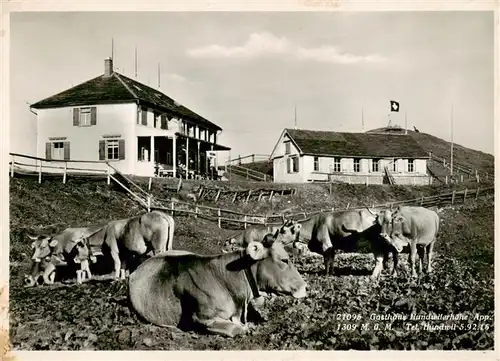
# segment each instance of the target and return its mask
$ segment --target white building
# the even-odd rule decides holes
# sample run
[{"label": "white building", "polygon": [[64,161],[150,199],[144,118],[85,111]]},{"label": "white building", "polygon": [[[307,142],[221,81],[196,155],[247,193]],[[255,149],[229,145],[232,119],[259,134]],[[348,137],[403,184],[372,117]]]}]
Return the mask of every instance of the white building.
[{"label": "white building", "polygon": [[271,155],[273,162],[274,182],[297,183],[328,180],[349,183],[386,184],[391,177],[395,184],[407,184],[424,185],[430,183],[430,178],[427,172],[427,160],[429,155],[422,149],[410,135],[400,134],[374,133],[343,133],[337,132],[289,129],[284,129]]},{"label": "white building", "polygon": [[55,159],[95,161],[107,161],[125,174],[148,176],[154,175],[156,162],[174,176],[178,175],[180,169],[186,169],[189,173],[207,174],[209,170],[209,160],[206,154],[212,151],[230,150],[230,148],[217,144],[217,137],[223,129],[181,105],[163,93],[114,71],[112,59],[106,59],[104,74],[31,105],[37,114],[37,157]]}]

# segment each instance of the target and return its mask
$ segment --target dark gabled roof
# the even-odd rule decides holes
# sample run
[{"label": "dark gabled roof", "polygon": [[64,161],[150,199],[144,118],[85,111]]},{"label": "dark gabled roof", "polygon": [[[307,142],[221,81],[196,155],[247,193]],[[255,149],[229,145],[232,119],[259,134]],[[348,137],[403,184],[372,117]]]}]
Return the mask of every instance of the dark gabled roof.
[{"label": "dark gabled roof", "polygon": [[285,129],[288,134],[300,149],[303,154],[314,155],[331,155],[361,157],[376,157],[427,158],[428,154],[418,144],[411,136],[403,134],[352,133],[342,132],[319,131],[292,129]]},{"label": "dark gabled roof", "polygon": [[140,104],[149,106],[174,114],[172,115],[181,116],[211,128],[222,130],[220,127],[197,114],[156,89],[150,87],[116,72],[110,76],[106,77],[102,75],[75,86],[69,89],[40,101],[31,105],[32,108],[38,109],[99,104],[124,103],[138,101]]}]

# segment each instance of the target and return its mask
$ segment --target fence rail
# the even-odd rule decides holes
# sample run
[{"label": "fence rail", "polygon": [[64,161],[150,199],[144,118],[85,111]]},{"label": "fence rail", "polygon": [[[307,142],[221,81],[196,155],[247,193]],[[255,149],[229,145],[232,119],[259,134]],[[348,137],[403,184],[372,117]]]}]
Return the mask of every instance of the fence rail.
[{"label": "fence rail", "polygon": [[247,179],[266,182],[272,182],[273,178],[273,177],[269,175],[249,168],[237,165],[228,165],[227,164],[226,169],[228,173],[233,173],[246,178]]},{"label": "fence rail", "polygon": [[[448,192],[433,196],[425,196],[407,200],[388,202],[380,204],[374,204],[351,207],[349,203],[345,208],[336,208],[332,207],[309,212],[285,213],[269,215],[257,214],[247,214],[220,208],[199,205],[187,202],[161,200],[157,199],[147,202],[150,206],[146,209],[151,210],[156,209],[166,211],[174,215],[191,215],[213,221],[218,223],[218,228],[224,228],[223,226],[233,225],[242,226],[246,228],[250,225],[278,225],[283,223],[285,219],[300,221],[322,212],[341,212],[347,210],[361,209],[366,207],[377,208],[392,208],[404,205],[418,205],[426,207],[440,206],[448,204],[454,204],[465,203],[467,199],[477,200],[481,196],[494,195],[494,187],[483,188],[467,189],[459,191]],[[169,207],[165,206],[162,202],[169,202]]]},{"label": "fence rail", "polygon": [[[477,182],[479,183],[481,178],[488,180],[490,179],[493,180],[494,175],[487,172],[480,172],[476,169],[472,168],[456,162],[453,162],[453,171],[457,171],[455,172],[465,174],[469,177],[475,177]],[[451,165],[451,162],[445,158],[440,157],[433,155],[435,154],[430,153],[429,160],[435,161],[443,165],[444,168],[450,169]]]},{"label": "fence rail", "polygon": [[226,164],[231,165],[233,164],[238,165],[246,163],[252,163],[260,161],[269,161],[270,159],[270,155],[268,154],[249,154],[251,155],[243,156],[244,157],[238,156],[237,158],[229,159],[226,163]]},{"label": "fence rail", "polygon": [[[267,215],[261,214],[249,214],[215,207],[205,206],[194,203],[154,198],[151,194],[147,192],[129,178],[107,162],[97,162],[89,161],[89,163],[106,163],[106,172],[109,185],[111,179],[124,189],[139,205],[149,211],[156,209],[172,213],[172,215],[180,215],[185,214],[207,219],[218,223],[219,229],[224,225],[236,224],[245,227],[253,224],[276,225],[281,224],[286,219],[302,220],[321,212],[340,212],[348,209],[359,209],[368,207],[377,208],[392,208],[399,205],[419,205],[428,207],[448,204],[465,203],[468,198],[476,200],[481,196],[486,196],[494,194],[494,187],[467,189],[444,193],[434,196],[420,197],[414,199],[359,206],[351,208],[349,203],[345,208],[334,208],[322,209],[311,212],[300,212],[288,214],[284,213]],[[133,191],[116,177],[117,173],[135,187],[140,189],[140,195]],[[54,162],[65,162],[64,182],[66,178],[67,170],[67,162],[74,163],[79,162],[86,163],[86,161],[72,161],[50,160]],[[14,154],[10,155],[14,157],[23,157],[43,161],[50,161],[45,159]],[[13,175],[16,162],[13,158],[11,164],[11,174]],[[41,182],[41,169],[38,177]],[[110,174],[113,169],[115,174]]]}]

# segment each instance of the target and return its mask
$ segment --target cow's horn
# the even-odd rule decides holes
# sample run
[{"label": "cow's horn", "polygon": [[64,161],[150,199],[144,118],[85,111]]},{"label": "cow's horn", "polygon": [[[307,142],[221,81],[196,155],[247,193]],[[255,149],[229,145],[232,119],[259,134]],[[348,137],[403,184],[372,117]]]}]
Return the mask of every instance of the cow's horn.
[{"label": "cow's horn", "polygon": [[374,215],[378,214],[372,210],[368,207],[366,207],[369,212]]}]

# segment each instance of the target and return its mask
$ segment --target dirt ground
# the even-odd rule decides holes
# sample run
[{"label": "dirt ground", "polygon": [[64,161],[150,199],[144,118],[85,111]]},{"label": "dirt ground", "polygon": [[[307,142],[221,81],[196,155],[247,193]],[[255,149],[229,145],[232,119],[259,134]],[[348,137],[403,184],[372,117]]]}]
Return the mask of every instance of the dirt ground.
[{"label": "dirt ground", "polygon": [[[309,285],[309,296],[302,301],[279,295],[268,299],[260,311],[265,320],[244,336],[231,339],[219,336],[180,332],[145,324],[129,309],[126,300],[126,283],[106,281],[90,282],[80,286],[64,283],[27,289],[22,287],[22,276],[29,264],[26,255],[29,251],[25,244],[13,245],[14,253],[11,257],[10,304],[10,331],[11,343],[16,350],[152,350],[286,350],[311,349],[315,350],[376,349],[462,349],[493,350],[494,280],[493,276],[494,206],[491,202],[445,209],[441,215],[442,223],[437,245],[433,274],[414,281],[408,277],[407,254],[400,255],[402,263],[398,278],[384,276],[378,281],[371,281],[368,276],[373,268],[373,257],[369,254],[340,254],[337,259],[335,276],[323,276],[322,259],[317,257],[294,257],[294,263]],[[178,218],[174,247],[202,253],[215,253],[223,240],[236,231],[221,230],[211,223],[191,218]],[[392,316],[409,318],[411,314],[421,317],[434,314],[444,316],[459,315],[463,320],[421,320],[383,319]],[[11,218],[11,238],[20,243],[25,230],[17,223],[13,227]],[[12,210],[25,218],[26,214],[16,208]],[[103,194],[104,198],[113,203],[113,196]]]}]

